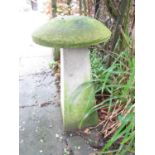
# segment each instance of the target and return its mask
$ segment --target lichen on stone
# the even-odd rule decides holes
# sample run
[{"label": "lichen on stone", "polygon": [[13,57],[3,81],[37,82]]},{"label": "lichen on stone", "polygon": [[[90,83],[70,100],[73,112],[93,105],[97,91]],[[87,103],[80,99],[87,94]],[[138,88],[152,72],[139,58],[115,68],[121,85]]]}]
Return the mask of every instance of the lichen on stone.
[{"label": "lichen on stone", "polygon": [[[67,93],[67,88],[65,85],[64,100],[64,108],[61,109],[65,110],[63,112],[63,119],[64,129],[67,131],[78,129],[86,128],[87,127],[96,125],[98,122],[98,118],[97,113],[95,110],[93,113],[89,114],[90,110],[95,106],[95,102],[94,89],[91,83],[90,85],[84,88],[82,88],[79,93],[76,89],[72,95],[73,96],[68,96]],[[75,93],[76,90],[78,93]]]},{"label": "lichen on stone", "polygon": [[51,20],[36,30],[32,35],[33,41],[38,44],[49,47],[69,48],[86,47],[108,41],[111,35],[111,31],[103,24],[97,20],[90,17],[82,16],[65,16],[63,17],[57,17]]}]

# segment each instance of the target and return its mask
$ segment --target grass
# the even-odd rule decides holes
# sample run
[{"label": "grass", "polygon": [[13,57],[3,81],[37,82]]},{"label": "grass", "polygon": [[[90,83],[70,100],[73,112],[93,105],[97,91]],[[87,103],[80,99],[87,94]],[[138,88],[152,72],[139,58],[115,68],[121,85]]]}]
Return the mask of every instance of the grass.
[{"label": "grass", "polygon": [[[130,48],[128,48],[125,50],[120,52],[119,54],[115,53],[111,53],[112,61],[113,62],[110,67],[106,67],[104,64],[106,57],[102,57],[95,48],[91,53],[92,72],[93,81],[96,93],[97,105],[90,109],[89,113],[94,111],[98,111],[101,121],[99,125],[102,127],[101,131],[104,136],[104,138],[108,139],[102,150],[102,154],[107,154],[126,155],[129,153],[134,153],[135,128],[134,117],[134,101],[135,97],[134,92],[134,74],[135,60]],[[115,150],[114,144],[118,144]]]},{"label": "grass", "polygon": [[[73,98],[78,94],[85,88],[90,87],[93,83],[95,91],[97,104],[87,112],[83,119],[81,123],[86,120],[89,115],[97,110],[100,118],[100,123],[97,125],[101,127],[101,132],[106,140],[107,140],[104,146],[101,151],[101,154],[112,155],[127,155],[130,153],[134,154],[135,132],[135,114],[134,110],[135,110],[134,104],[135,100],[135,94],[134,89],[135,91],[134,81],[135,59],[134,55],[131,48],[131,40],[125,33],[124,35],[129,41],[126,45],[126,49],[119,52],[121,40],[119,38],[116,47],[115,52],[109,54],[112,59],[112,63],[108,68],[106,64],[108,55],[102,56],[102,54],[98,52],[97,48],[92,50],[90,55],[91,59],[92,71],[92,81],[89,81],[80,86],[76,91]],[[56,63],[50,63],[51,67],[55,67]],[[90,97],[91,100],[91,94]]]}]

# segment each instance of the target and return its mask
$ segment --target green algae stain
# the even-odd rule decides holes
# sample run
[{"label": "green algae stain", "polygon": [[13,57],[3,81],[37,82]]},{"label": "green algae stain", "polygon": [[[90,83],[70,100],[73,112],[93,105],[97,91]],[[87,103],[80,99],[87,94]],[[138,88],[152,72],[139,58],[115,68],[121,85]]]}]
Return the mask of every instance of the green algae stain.
[{"label": "green algae stain", "polygon": [[111,31],[103,24],[95,19],[89,17],[83,16],[66,16],[62,17],[58,17],[51,20],[47,23],[42,26],[37,30],[33,33],[32,37],[34,42],[41,45],[51,47],[73,48],[80,47],[87,47],[91,45],[94,45],[99,43],[108,41],[111,35]]},{"label": "green algae stain", "polygon": [[92,85],[88,86],[90,87],[86,87],[81,90],[80,93],[78,93],[75,97],[74,95],[69,97],[68,95],[67,97],[67,89],[65,86],[65,93],[64,91],[65,96],[64,107],[64,127],[66,131],[70,130],[79,129],[95,125],[97,124],[98,120],[97,112],[95,112],[90,115],[87,116],[89,117],[85,117],[88,113],[91,108],[95,105],[95,101],[94,90]]}]

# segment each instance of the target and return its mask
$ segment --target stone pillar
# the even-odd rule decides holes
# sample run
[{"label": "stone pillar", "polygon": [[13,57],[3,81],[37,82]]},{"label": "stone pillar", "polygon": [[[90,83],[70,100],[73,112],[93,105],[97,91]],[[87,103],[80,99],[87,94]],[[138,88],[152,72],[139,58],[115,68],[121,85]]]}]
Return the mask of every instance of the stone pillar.
[{"label": "stone pillar", "polygon": [[89,110],[95,105],[95,98],[93,86],[91,82],[90,83],[91,77],[91,70],[89,54],[89,50],[88,49],[84,49],[80,48],[82,49],[61,49],[61,100],[61,104],[62,114],[63,118],[64,128],[66,131],[83,128],[97,124],[98,120],[97,112],[91,113],[93,114],[88,115]]}]

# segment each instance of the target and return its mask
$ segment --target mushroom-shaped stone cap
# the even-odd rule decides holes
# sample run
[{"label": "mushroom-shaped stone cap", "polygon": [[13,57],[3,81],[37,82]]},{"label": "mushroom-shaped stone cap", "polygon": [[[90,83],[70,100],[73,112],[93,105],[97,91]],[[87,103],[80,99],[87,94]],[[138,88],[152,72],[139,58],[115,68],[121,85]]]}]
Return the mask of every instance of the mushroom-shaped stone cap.
[{"label": "mushroom-shaped stone cap", "polygon": [[33,33],[32,37],[34,42],[41,45],[49,47],[69,48],[87,47],[91,45],[95,45],[99,43],[105,42],[109,39],[111,35],[111,31],[103,24],[97,20],[90,17],[84,16],[64,16],[62,17],[57,17],[53,19],[52,19],[47,23],[42,26],[37,30]]}]

